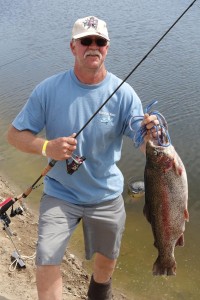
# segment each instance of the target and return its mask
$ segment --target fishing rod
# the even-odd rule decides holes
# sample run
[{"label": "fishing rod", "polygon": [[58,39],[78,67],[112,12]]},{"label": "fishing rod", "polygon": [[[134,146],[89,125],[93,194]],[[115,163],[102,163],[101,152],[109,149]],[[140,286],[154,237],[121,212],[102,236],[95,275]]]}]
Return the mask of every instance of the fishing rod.
[{"label": "fishing rod", "polygon": [[[127,80],[136,70],[149,55],[164,38],[178,22],[193,5],[197,0],[194,0],[184,11],[169,28],[153,46],[138,63],[124,79],[120,84],[113,92],[103,103],[91,117],[76,134],[75,137],[76,139],[80,134],[91,121],[105,105],[112,97],[117,91]],[[51,159],[48,164],[41,173],[41,174],[36,180],[25,192],[14,198],[9,198],[0,203],[0,219],[4,218],[5,217],[6,219],[6,211],[17,201],[27,197],[31,192],[39,181],[40,181],[42,177],[46,175],[51,169],[56,164],[57,160]],[[67,162],[67,170],[68,174],[73,174],[73,172],[77,171],[79,167],[83,162],[85,158],[86,157],[72,156],[72,161],[69,165]]]},{"label": "fishing rod", "polygon": [[[185,14],[193,5],[197,0],[194,0],[183,12],[175,21],[169,28],[159,39],[137,64],[124,79],[119,85],[103,103],[89,119],[77,133],[75,134],[74,138],[77,138],[79,135],[98,113],[112,97],[118,90],[127,80],[136,70],[142,63],[150,54],[164,38],[179,21]],[[82,157],[76,156],[76,158],[75,159],[72,155],[72,161],[69,165],[67,161],[67,170],[69,174],[73,174],[73,172],[77,170],[86,158],[83,155]],[[51,160],[51,165],[55,165],[57,161],[55,160]]]},{"label": "fishing rod", "polygon": [[169,28],[154,45],[147,53],[138,63],[124,79],[120,84],[113,92],[105,101],[97,110],[85,124],[78,132],[75,137],[76,138],[84,129],[91,121],[97,114],[105,105],[118,90],[127,80],[136,70],[149,55],[156,47],[178,22],[184,15],[192,6],[197,0],[194,0],[185,10],[177,19]]}]

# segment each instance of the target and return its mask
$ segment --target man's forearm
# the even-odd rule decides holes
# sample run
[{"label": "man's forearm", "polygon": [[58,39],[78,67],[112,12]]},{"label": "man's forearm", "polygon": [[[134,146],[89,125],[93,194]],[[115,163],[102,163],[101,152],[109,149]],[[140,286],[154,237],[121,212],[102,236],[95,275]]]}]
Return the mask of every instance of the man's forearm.
[{"label": "man's forearm", "polygon": [[8,131],[7,135],[7,139],[9,143],[19,150],[24,152],[29,153],[41,155],[42,153],[42,148],[45,140],[42,138],[35,136],[34,134],[27,130],[21,131],[17,130],[16,128],[11,125]]},{"label": "man's forearm", "polygon": [[27,130],[21,131],[17,130],[15,127],[11,126],[8,131],[7,138],[9,143],[15,147],[19,150],[28,153],[42,155],[42,152],[45,151],[46,156],[51,158],[55,160],[65,160],[70,158],[72,154],[76,149],[77,141],[75,138],[75,134],[74,132],[71,136],[65,137],[60,137],[49,141],[46,145],[45,149],[44,151],[43,146],[45,146],[45,139],[35,136],[34,134]]}]

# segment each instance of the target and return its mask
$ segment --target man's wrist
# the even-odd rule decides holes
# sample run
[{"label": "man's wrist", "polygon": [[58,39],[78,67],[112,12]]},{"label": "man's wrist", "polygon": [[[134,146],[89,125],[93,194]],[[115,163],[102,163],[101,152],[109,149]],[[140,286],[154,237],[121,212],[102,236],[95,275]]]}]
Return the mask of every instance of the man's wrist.
[{"label": "man's wrist", "polygon": [[45,140],[45,141],[42,148],[42,154],[43,156],[47,156],[46,151],[47,145],[49,141],[47,140]]}]

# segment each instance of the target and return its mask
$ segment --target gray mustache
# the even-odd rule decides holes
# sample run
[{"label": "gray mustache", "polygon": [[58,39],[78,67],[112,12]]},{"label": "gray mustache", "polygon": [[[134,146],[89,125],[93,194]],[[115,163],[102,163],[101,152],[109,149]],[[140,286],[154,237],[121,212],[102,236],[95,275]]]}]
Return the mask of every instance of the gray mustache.
[{"label": "gray mustache", "polygon": [[98,56],[101,60],[102,57],[101,53],[97,50],[89,50],[85,52],[84,57],[85,58],[90,55],[94,56]]}]

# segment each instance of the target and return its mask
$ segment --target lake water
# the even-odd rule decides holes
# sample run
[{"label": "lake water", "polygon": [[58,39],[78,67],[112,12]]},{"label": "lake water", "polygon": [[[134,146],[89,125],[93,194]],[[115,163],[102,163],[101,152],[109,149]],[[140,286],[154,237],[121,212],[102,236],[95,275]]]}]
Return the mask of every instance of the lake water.
[{"label": "lake water", "polygon": [[[124,195],[127,213],[127,222],[120,255],[114,278],[114,285],[125,290],[131,300],[172,300],[185,299],[196,300],[200,299],[200,259],[199,255],[200,241],[199,235],[200,229],[200,183],[199,179],[200,167],[200,140],[199,136],[200,100],[200,62],[199,58],[200,40],[200,4],[198,0],[159,45],[128,80],[140,97],[144,107],[154,99],[159,100],[156,109],[166,116],[172,141],[187,168],[189,187],[189,202],[190,222],[186,224],[185,247],[176,249],[175,254],[177,262],[177,276],[167,278],[153,277],[151,273],[152,265],[156,258],[157,252],[153,245],[153,240],[150,226],[144,217],[142,211],[144,203],[144,198],[137,202],[132,201],[127,194],[127,182],[130,177],[143,178],[143,173],[145,160],[143,155],[133,148],[129,140],[125,138],[122,158],[119,165],[125,177],[125,186]],[[23,154],[17,151],[6,143],[5,134],[8,126],[24,104],[35,85],[45,78],[55,73],[68,69],[73,66],[73,57],[70,52],[69,47],[71,29],[75,20],[80,17],[91,15],[95,15],[107,21],[111,40],[110,52],[107,58],[107,69],[123,79],[143,57],[186,8],[191,2],[187,0],[145,0],[103,1],[41,0],[0,0],[0,159],[1,171],[13,181],[22,190],[31,185],[39,175],[46,162],[44,158]],[[77,249],[84,249],[80,227],[72,241],[72,248]],[[26,202],[36,208],[38,207],[38,201],[42,186],[30,195]],[[83,256],[83,251],[79,254]]]}]

